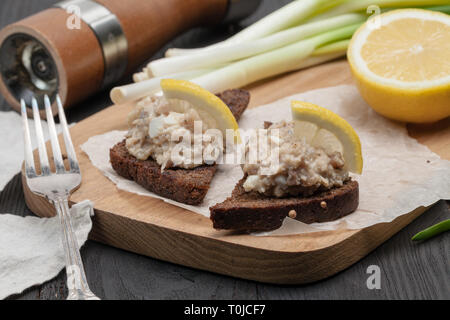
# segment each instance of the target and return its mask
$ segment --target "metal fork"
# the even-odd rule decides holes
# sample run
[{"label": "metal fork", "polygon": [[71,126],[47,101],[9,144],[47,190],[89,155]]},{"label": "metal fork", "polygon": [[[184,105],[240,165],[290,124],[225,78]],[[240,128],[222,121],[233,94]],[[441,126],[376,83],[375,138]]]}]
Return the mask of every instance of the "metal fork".
[{"label": "metal fork", "polygon": [[23,125],[25,152],[25,169],[27,185],[32,192],[45,197],[54,205],[61,224],[62,236],[62,241],[65,253],[65,257],[68,289],[69,289],[68,300],[99,300],[89,289],[79,250],[79,246],[74,232],[69,211],[68,200],[71,192],[81,184],[81,173],[69,131],[64,111],[59,96],[56,97],[57,106],[70,169],[65,168],[52,113],[49,97],[45,96],[44,101],[55,167],[55,172],[51,172],[39,113],[37,100],[33,97],[32,105],[36,136],[38,145],[41,173],[37,174],[31,143],[30,131],[28,126],[26,104],[21,99],[21,109]]}]

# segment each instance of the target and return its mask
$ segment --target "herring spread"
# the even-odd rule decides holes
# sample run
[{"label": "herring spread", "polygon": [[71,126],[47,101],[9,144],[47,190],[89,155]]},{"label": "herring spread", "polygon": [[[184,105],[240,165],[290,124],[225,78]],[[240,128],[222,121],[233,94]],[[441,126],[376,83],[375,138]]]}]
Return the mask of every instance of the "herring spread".
[{"label": "herring spread", "polygon": [[[301,140],[295,135],[293,122],[282,121],[278,123],[273,124],[268,128],[266,143],[276,147],[278,151],[278,161],[274,162],[270,153],[267,153],[251,163],[247,161],[242,166],[244,172],[247,176],[243,186],[246,192],[255,191],[268,196],[280,197],[301,195],[306,196],[310,195],[319,190],[324,190],[342,186],[345,181],[349,180],[349,174],[344,168],[344,160],[341,152],[335,152],[331,154],[327,154],[323,149],[312,146],[306,143],[305,139]],[[246,145],[246,160],[250,149]],[[263,147],[258,139],[258,148]]]},{"label": "herring spread", "polygon": [[[211,159],[211,155],[207,159],[203,155],[204,150],[209,150],[222,144],[216,138],[207,135],[208,128],[214,128],[215,124],[213,119],[201,116],[197,110],[187,101],[172,99],[167,99],[163,97],[147,97],[139,102],[128,117],[129,130],[126,136],[126,146],[130,154],[140,160],[147,160],[150,156],[163,168],[177,167],[189,169],[199,166],[205,163],[212,164],[216,159]],[[200,141],[199,147],[193,147],[196,141]],[[200,128],[196,127],[199,120],[201,124]]]}]

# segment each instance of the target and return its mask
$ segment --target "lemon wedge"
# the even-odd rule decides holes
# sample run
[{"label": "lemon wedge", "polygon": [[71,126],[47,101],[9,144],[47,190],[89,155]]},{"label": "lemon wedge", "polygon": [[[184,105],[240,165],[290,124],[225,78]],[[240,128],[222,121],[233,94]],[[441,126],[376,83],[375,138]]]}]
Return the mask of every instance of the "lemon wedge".
[{"label": "lemon wedge", "polygon": [[222,100],[212,93],[194,83],[185,80],[163,79],[161,82],[161,88],[164,95],[167,99],[177,99],[189,102],[192,106],[199,114],[202,119],[209,124],[213,123],[214,127],[222,132],[224,140],[226,136],[226,130],[229,129],[234,130],[237,138],[239,141],[238,130],[239,128],[236,120],[231,111],[228,107]]},{"label": "lemon wedge", "polygon": [[358,174],[362,174],[363,163],[360,139],[355,131],[348,122],[328,109],[307,102],[293,101],[291,103],[292,116],[295,124],[295,135],[300,138],[304,138],[307,143],[315,147],[320,147],[327,152],[341,152],[345,162],[345,168],[349,171]]},{"label": "lemon wedge", "polygon": [[350,43],[347,54],[351,69],[362,96],[375,111],[391,119],[408,122],[433,122],[450,116],[450,15],[442,13],[419,9],[400,9],[382,14],[373,19],[369,19],[354,35]]}]

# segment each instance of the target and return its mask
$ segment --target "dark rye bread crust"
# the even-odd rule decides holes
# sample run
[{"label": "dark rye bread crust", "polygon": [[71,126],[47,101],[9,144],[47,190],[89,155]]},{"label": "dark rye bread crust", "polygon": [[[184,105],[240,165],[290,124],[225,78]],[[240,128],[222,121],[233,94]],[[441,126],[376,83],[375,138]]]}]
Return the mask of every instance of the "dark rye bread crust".
[{"label": "dark rye bread crust", "polygon": [[[197,167],[193,169],[173,168],[165,169],[162,173],[160,165],[157,162],[150,158],[144,161],[137,159],[129,153],[125,145],[125,140],[114,146],[110,151],[110,161],[113,168],[117,173],[123,177],[134,181],[148,190],[163,197],[187,204],[195,205],[201,203],[209,189],[211,181],[217,169],[217,165],[205,165]],[[248,91],[237,89],[229,90],[217,95],[230,109],[237,121],[248,106],[250,99],[250,95]]]},{"label": "dark rye bread crust", "polygon": [[270,231],[281,227],[283,221],[289,214],[290,210],[295,210],[296,214],[295,219],[308,224],[315,222],[324,222],[336,220],[355,211],[358,206],[359,200],[359,193],[358,182],[351,180],[347,181],[342,187],[331,189],[308,197],[270,198],[255,192],[245,192],[243,185],[245,178],[242,178],[236,186],[231,196],[223,202],[210,208],[210,217],[213,223],[214,229],[223,229],[247,232],[266,231]]}]

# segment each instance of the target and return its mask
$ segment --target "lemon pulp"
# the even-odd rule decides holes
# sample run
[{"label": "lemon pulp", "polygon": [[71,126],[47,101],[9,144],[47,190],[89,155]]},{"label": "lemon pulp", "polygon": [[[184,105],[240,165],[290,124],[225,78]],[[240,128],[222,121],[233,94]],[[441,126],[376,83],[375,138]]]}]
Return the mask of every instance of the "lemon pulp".
[{"label": "lemon pulp", "polygon": [[396,120],[410,122],[433,122],[444,118],[450,115],[450,16],[442,13],[416,9],[401,9],[382,14],[376,18],[378,22],[369,20],[354,35],[348,49],[348,59],[357,84],[361,94],[371,107],[384,116]]}]

